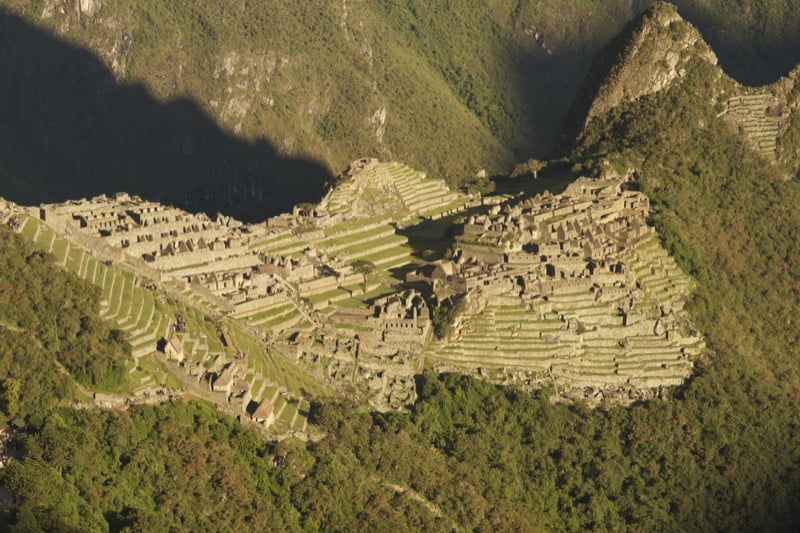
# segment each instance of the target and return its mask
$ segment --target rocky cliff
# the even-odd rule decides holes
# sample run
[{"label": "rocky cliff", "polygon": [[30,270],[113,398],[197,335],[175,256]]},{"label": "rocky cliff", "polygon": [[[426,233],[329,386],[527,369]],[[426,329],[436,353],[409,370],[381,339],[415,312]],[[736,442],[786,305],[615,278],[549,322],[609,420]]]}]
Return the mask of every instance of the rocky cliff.
[{"label": "rocky cliff", "polygon": [[701,98],[715,106],[717,117],[722,119],[766,160],[777,165],[787,179],[796,176],[800,167],[800,88],[797,83],[800,72],[800,65],[774,83],[756,87],[747,86],[734,80],[718,64],[716,55],[695,27],[682,18],[672,4],[658,3],[632,24],[598,56],[593,66],[592,73],[584,88],[583,98],[578,100],[575,106],[575,119],[580,119],[584,128],[593,120],[629,102],[668,89],[685,78],[688,70],[706,65],[710,83],[701,88],[694,88],[696,98]]},{"label": "rocky cliff", "polygon": [[697,57],[716,65],[717,57],[705,42],[697,29],[682,19],[673,5],[659,2],[632,26],[615,58],[613,65],[599,86],[585,118],[585,123],[621,104],[667,88],[677,79],[685,75],[686,66],[690,59]]}]

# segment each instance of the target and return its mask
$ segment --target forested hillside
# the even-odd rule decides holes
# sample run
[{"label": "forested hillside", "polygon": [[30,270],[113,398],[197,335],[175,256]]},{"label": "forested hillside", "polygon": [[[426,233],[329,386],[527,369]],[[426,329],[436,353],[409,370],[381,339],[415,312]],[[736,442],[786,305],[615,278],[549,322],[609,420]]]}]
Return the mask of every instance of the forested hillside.
[{"label": "forested hillside", "polygon": [[[306,4],[294,2],[219,2],[3,0],[0,101],[0,136],[6,197],[27,203],[124,190],[194,210],[219,211],[254,220],[321,197],[323,185],[352,160],[365,155],[401,161],[456,184],[485,167],[490,174],[508,172],[517,161],[546,154],[595,53],[650,1],[510,1],[439,3],[365,1]],[[701,26],[727,69],[746,83],[772,82],[800,59],[800,17],[789,0],[767,3],[751,0],[701,2],[679,1],[683,13]]]},{"label": "forested hillside", "polygon": [[5,422],[12,421],[18,425],[40,421],[59,403],[77,398],[80,394],[74,384],[76,380],[84,386],[102,390],[120,386],[126,378],[125,365],[128,361],[130,349],[125,344],[119,332],[112,330],[98,315],[99,294],[96,288],[66,272],[54,264],[50,255],[34,249],[30,243],[3,226],[0,231],[0,381],[0,414]]}]

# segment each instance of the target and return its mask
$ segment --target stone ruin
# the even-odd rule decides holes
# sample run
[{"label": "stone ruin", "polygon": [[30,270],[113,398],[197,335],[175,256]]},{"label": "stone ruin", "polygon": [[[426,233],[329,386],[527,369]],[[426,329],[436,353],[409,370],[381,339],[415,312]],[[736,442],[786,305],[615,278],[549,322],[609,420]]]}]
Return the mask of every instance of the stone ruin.
[{"label": "stone ruin", "polygon": [[681,309],[689,282],[654,239],[654,229],[646,224],[649,208],[648,198],[639,192],[623,190],[621,181],[583,179],[576,180],[561,195],[542,194],[492,207],[487,213],[470,216],[464,223],[453,260],[436,262],[408,274],[407,283],[439,302],[460,298],[469,302],[467,316],[460,319],[448,342],[430,347],[425,354],[441,370],[474,369],[484,377],[531,386],[555,385],[566,396],[638,397],[661,386],[680,383],[691,373],[692,361],[705,346]]},{"label": "stone ruin", "polygon": [[[496,382],[535,387],[554,384],[561,395],[596,398],[630,397],[680,382],[690,374],[693,360],[705,346],[682,312],[682,303],[690,284],[656,242],[652,228],[646,224],[650,204],[643,194],[625,189],[622,180],[577,179],[560,195],[545,193],[498,202],[451,193],[442,183],[400,166],[366,159],[355,162],[343,181],[317,206],[303,206],[261,224],[247,225],[219,214],[215,219],[150,202],[124,193],[39,207],[40,219],[87,247],[114,249],[166,287],[189,292],[207,312],[228,317],[264,334],[261,341],[302,368],[338,386],[356,385],[377,408],[397,408],[415,399],[413,376],[427,365],[442,370],[472,371]],[[371,255],[394,246],[396,231],[415,217],[432,218],[474,208],[461,225],[454,256],[429,262],[418,259],[392,293],[355,306],[351,298],[368,292],[371,275],[354,267],[359,256],[348,250],[365,247]],[[246,405],[250,399],[243,370],[232,361],[216,373],[209,385]],[[431,308],[457,301],[466,302],[466,312],[456,320],[449,339],[433,342]],[[376,186],[387,190],[398,204],[377,217],[358,211],[366,190]],[[172,359],[193,365],[176,335],[164,337],[162,350]],[[196,346],[203,340],[183,338]],[[351,221],[369,215],[361,225]],[[263,404],[264,421],[270,406]]]}]

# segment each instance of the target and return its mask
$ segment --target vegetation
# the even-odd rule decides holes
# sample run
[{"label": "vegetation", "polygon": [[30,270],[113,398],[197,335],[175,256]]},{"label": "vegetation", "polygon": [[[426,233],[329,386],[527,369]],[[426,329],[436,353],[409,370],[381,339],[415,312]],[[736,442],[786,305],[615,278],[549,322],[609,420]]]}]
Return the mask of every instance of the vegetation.
[{"label": "vegetation", "polygon": [[[601,167],[595,157],[638,166],[640,187],[653,199],[655,225],[681,265],[695,276],[699,287],[689,309],[715,353],[698,364],[697,375],[669,401],[647,401],[629,408],[607,407],[590,411],[578,405],[552,405],[547,390],[534,394],[494,387],[465,377],[424,375],[419,380],[419,399],[410,417],[375,415],[367,422],[331,410],[319,417],[334,432],[319,446],[342,451],[337,456],[357,456],[350,464],[375,468],[378,476],[412,488],[443,512],[437,528],[446,529],[450,519],[465,528],[537,530],[742,530],[753,529],[796,530],[800,478],[796,466],[800,458],[796,435],[800,405],[800,369],[795,357],[800,339],[791,317],[797,316],[800,269],[795,242],[800,229],[798,182],[783,182],[725,123],[715,120],[709,92],[717,89],[713,74],[697,63],[684,84],[621,109],[592,124],[573,154],[583,168]],[[338,517],[316,505],[304,511],[304,516],[320,516],[321,523],[337,523]],[[307,484],[331,478],[319,464]]]},{"label": "vegetation", "polygon": [[26,442],[24,460],[12,462],[0,472],[3,485],[12,490],[16,497],[13,517],[5,516],[6,528],[10,517],[18,531],[125,531],[266,530],[281,531],[297,521],[297,514],[282,502],[287,497],[281,486],[282,472],[273,467],[270,446],[254,431],[244,429],[231,418],[219,416],[210,406],[198,403],[188,405],[176,403],[158,407],[135,407],[129,412],[100,412],[63,409],[50,413]]},{"label": "vegetation", "polygon": [[435,337],[438,339],[446,338],[450,333],[455,320],[465,309],[465,303],[462,299],[455,302],[448,300],[434,307],[433,306],[431,320]]},{"label": "vegetation", "polygon": [[547,167],[547,162],[536,159],[529,159],[528,161],[516,165],[509,176],[511,178],[517,178],[525,176],[529,176],[533,179],[538,179],[538,173]]},{"label": "vegetation", "polygon": [[[7,418],[25,419],[29,428],[23,457],[0,470],[0,482],[16,496],[2,527],[23,530],[363,530],[522,530],[750,530],[795,531],[800,529],[800,439],[800,327],[800,257],[798,253],[800,182],[785,180],[720,119],[711,102],[727,82],[705,62],[695,62],[671,89],[622,106],[593,121],[577,141],[571,157],[578,171],[602,171],[607,164],[635,169],[636,183],[651,199],[653,220],[665,245],[698,285],[688,309],[714,353],[697,364],[696,375],[667,401],[653,400],[626,407],[605,405],[592,411],[579,404],[553,404],[550,389],[533,393],[490,385],[465,376],[424,374],[418,378],[418,400],[410,413],[375,414],[348,404],[314,405],[311,416],[329,435],[318,443],[271,443],[200,403],[176,404],[105,413],[55,407],[75,394],[70,377],[56,370],[56,358],[87,385],[113,380],[125,349],[96,318],[98,292],[53,266],[46,253],[36,252],[9,231],[0,231],[0,366],[3,381],[0,406]],[[449,308],[439,308],[440,324],[450,323]]]},{"label": "vegetation", "polygon": [[98,316],[99,289],[54,265],[50,254],[34,250],[33,244],[3,227],[0,231],[0,355],[0,375],[2,379],[2,407],[4,418],[23,424],[32,418],[40,419],[61,401],[74,398],[76,393],[70,374],[82,385],[101,390],[120,386],[126,378],[125,363],[129,358],[130,348],[125,344],[119,331],[113,330]]},{"label": "vegetation", "polygon": [[[224,5],[206,0],[176,4],[159,0],[104,2],[97,12],[55,8],[39,0],[1,0],[0,24],[9,53],[0,58],[2,69],[13,82],[0,90],[2,175],[5,196],[28,203],[124,190],[194,210],[218,211],[254,221],[290,209],[293,204],[319,200],[323,185],[355,158],[367,155],[400,160],[458,185],[484,167],[489,175],[506,174],[517,161],[544,156],[578,89],[593,54],[632,17],[631,1],[547,0],[442,3],[429,6],[410,1],[330,3],[311,10],[299,2],[242,2]],[[689,19],[701,25],[731,71],[744,80],[772,81],[798,59],[800,21],[790,2],[680,0],[678,4]],[[491,184],[479,179],[466,188],[487,191]],[[640,10],[654,2],[635,2]]]}]

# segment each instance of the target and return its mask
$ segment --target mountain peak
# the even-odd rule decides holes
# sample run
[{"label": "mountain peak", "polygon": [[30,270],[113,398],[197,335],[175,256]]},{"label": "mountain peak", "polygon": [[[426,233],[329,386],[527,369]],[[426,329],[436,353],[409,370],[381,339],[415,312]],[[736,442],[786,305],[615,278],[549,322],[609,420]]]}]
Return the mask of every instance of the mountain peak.
[{"label": "mountain peak", "polygon": [[585,117],[585,125],[596,117],[621,104],[667,88],[675,81],[686,74],[686,64],[693,58],[698,57],[716,66],[717,57],[703,39],[698,30],[680,16],[675,5],[660,1],[634,21],[607,52],[616,53],[611,66],[603,75],[596,77],[600,82]]}]

